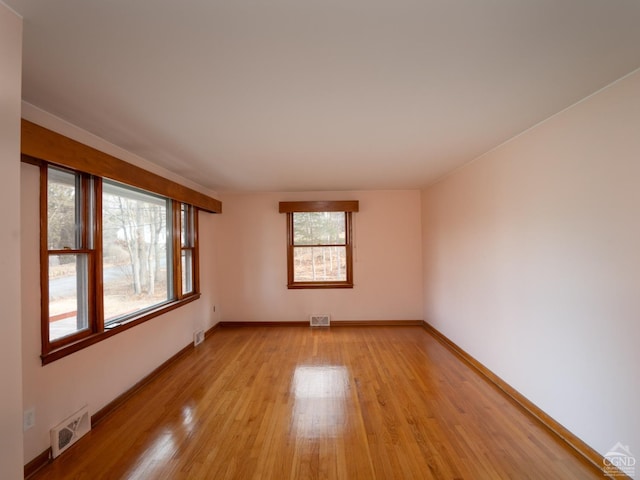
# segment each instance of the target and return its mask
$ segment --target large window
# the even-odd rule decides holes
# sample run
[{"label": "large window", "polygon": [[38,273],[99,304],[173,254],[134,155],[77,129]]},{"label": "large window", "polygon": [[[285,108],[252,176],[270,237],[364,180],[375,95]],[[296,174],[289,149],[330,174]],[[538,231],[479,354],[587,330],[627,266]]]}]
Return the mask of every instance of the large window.
[{"label": "large window", "polygon": [[43,164],[41,168],[42,254],[42,318],[43,361],[47,362],[65,355],[198,297],[197,258],[197,210],[194,206],[130,186],[73,170]]},{"label": "large window", "polygon": [[171,299],[171,266],[172,250],[166,228],[171,225],[171,200],[129,188],[112,182],[104,181],[102,196],[102,270],[104,321],[108,324],[139,311]]},{"label": "large window", "polygon": [[288,288],[353,288],[352,212],[358,211],[358,201],[340,201],[324,202],[280,202],[280,213],[287,213],[287,236]]}]

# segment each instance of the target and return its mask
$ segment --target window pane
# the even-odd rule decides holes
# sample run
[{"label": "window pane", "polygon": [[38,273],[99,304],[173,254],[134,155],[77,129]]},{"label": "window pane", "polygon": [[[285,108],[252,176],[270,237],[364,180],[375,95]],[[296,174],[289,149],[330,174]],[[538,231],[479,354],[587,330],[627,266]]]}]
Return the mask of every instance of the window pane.
[{"label": "window pane", "polygon": [[182,250],[182,258],[181,262],[182,266],[182,294],[192,293],[193,289],[193,259],[191,250]]},{"label": "window pane", "polygon": [[181,246],[186,247],[193,247],[194,243],[193,238],[194,238],[193,231],[194,230],[193,219],[194,212],[192,206],[183,203],[181,206]]},{"label": "window pane", "polygon": [[51,341],[73,334],[88,328],[88,303],[87,299],[88,285],[88,256],[84,254],[71,254],[67,255],[49,255],[49,337]]},{"label": "window pane", "polygon": [[346,281],[346,247],[294,247],[294,282],[317,281]]},{"label": "window pane", "polygon": [[170,255],[171,244],[167,237],[167,214],[171,211],[167,199],[105,181],[103,185],[103,269],[104,313],[105,323],[120,317],[125,316],[169,300],[170,285],[169,278],[171,266]]},{"label": "window pane", "polygon": [[345,212],[293,212],[294,245],[312,245],[335,244],[346,244],[346,216]]},{"label": "window pane", "polygon": [[47,201],[47,220],[48,250],[79,249],[79,228],[77,228],[79,211],[79,201],[76,188],[77,175],[72,173],[52,168],[48,168]]}]

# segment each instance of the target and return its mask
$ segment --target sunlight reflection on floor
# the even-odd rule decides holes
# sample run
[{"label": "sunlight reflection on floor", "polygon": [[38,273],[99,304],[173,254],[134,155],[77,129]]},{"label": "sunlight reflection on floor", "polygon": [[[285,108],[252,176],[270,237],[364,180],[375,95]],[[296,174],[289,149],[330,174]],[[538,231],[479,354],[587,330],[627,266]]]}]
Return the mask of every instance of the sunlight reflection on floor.
[{"label": "sunlight reflection on floor", "polygon": [[320,366],[300,366],[296,368],[292,382],[292,388],[295,398],[295,402],[291,422],[295,434],[299,437],[307,438],[334,437],[340,435],[344,428],[347,419],[345,415],[347,398],[349,387],[349,379],[347,367],[342,366],[322,365]]},{"label": "sunlight reflection on floor", "polygon": [[150,472],[154,472],[156,469],[160,471],[165,468],[167,464],[175,454],[177,446],[172,433],[168,432],[155,438],[152,444],[139,456],[140,462],[136,463],[130,472],[128,472],[124,478],[131,480],[138,479],[143,480],[149,478]]}]

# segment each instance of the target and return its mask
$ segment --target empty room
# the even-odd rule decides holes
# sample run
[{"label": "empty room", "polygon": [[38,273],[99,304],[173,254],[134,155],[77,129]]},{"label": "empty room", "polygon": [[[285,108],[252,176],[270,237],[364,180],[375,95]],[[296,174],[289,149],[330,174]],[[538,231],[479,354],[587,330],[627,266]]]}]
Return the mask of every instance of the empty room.
[{"label": "empty room", "polygon": [[0,0],[0,198],[1,204],[0,319],[0,479],[563,479],[640,478],[640,377],[640,187],[640,3],[631,0],[451,1],[165,1]]}]

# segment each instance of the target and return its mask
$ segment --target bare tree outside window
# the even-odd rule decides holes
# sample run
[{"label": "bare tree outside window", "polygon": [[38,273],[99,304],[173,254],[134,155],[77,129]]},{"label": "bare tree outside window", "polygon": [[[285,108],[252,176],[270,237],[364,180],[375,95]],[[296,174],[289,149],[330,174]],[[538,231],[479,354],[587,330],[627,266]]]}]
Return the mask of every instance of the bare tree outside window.
[{"label": "bare tree outside window", "polygon": [[105,323],[117,318],[168,300],[169,282],[168,256],[171,246],[167,239],[167,215],[171,210],[168,200],[133,189],[105,181],[103,185],[103,195],[102,202],[104,313]]},{"label": "bare tree outside window", "polygon": [[[62,147],[72,140],[36,126],[33,132],[23,120],[23,135],[35,135],[38,144],[52,144],[54,161],[23,154],[23,161],[38,166],[40,178],[40,308],[41,314],[42,364],[48,364],[199,299],[198,212],[203,211],[217,213],[221,211],[221,203],[215,199],[118,159],[96,155],[95,150],[74,142],[70,148]],[[78,170],[77,165],[86,165],[87,171]]]}]

